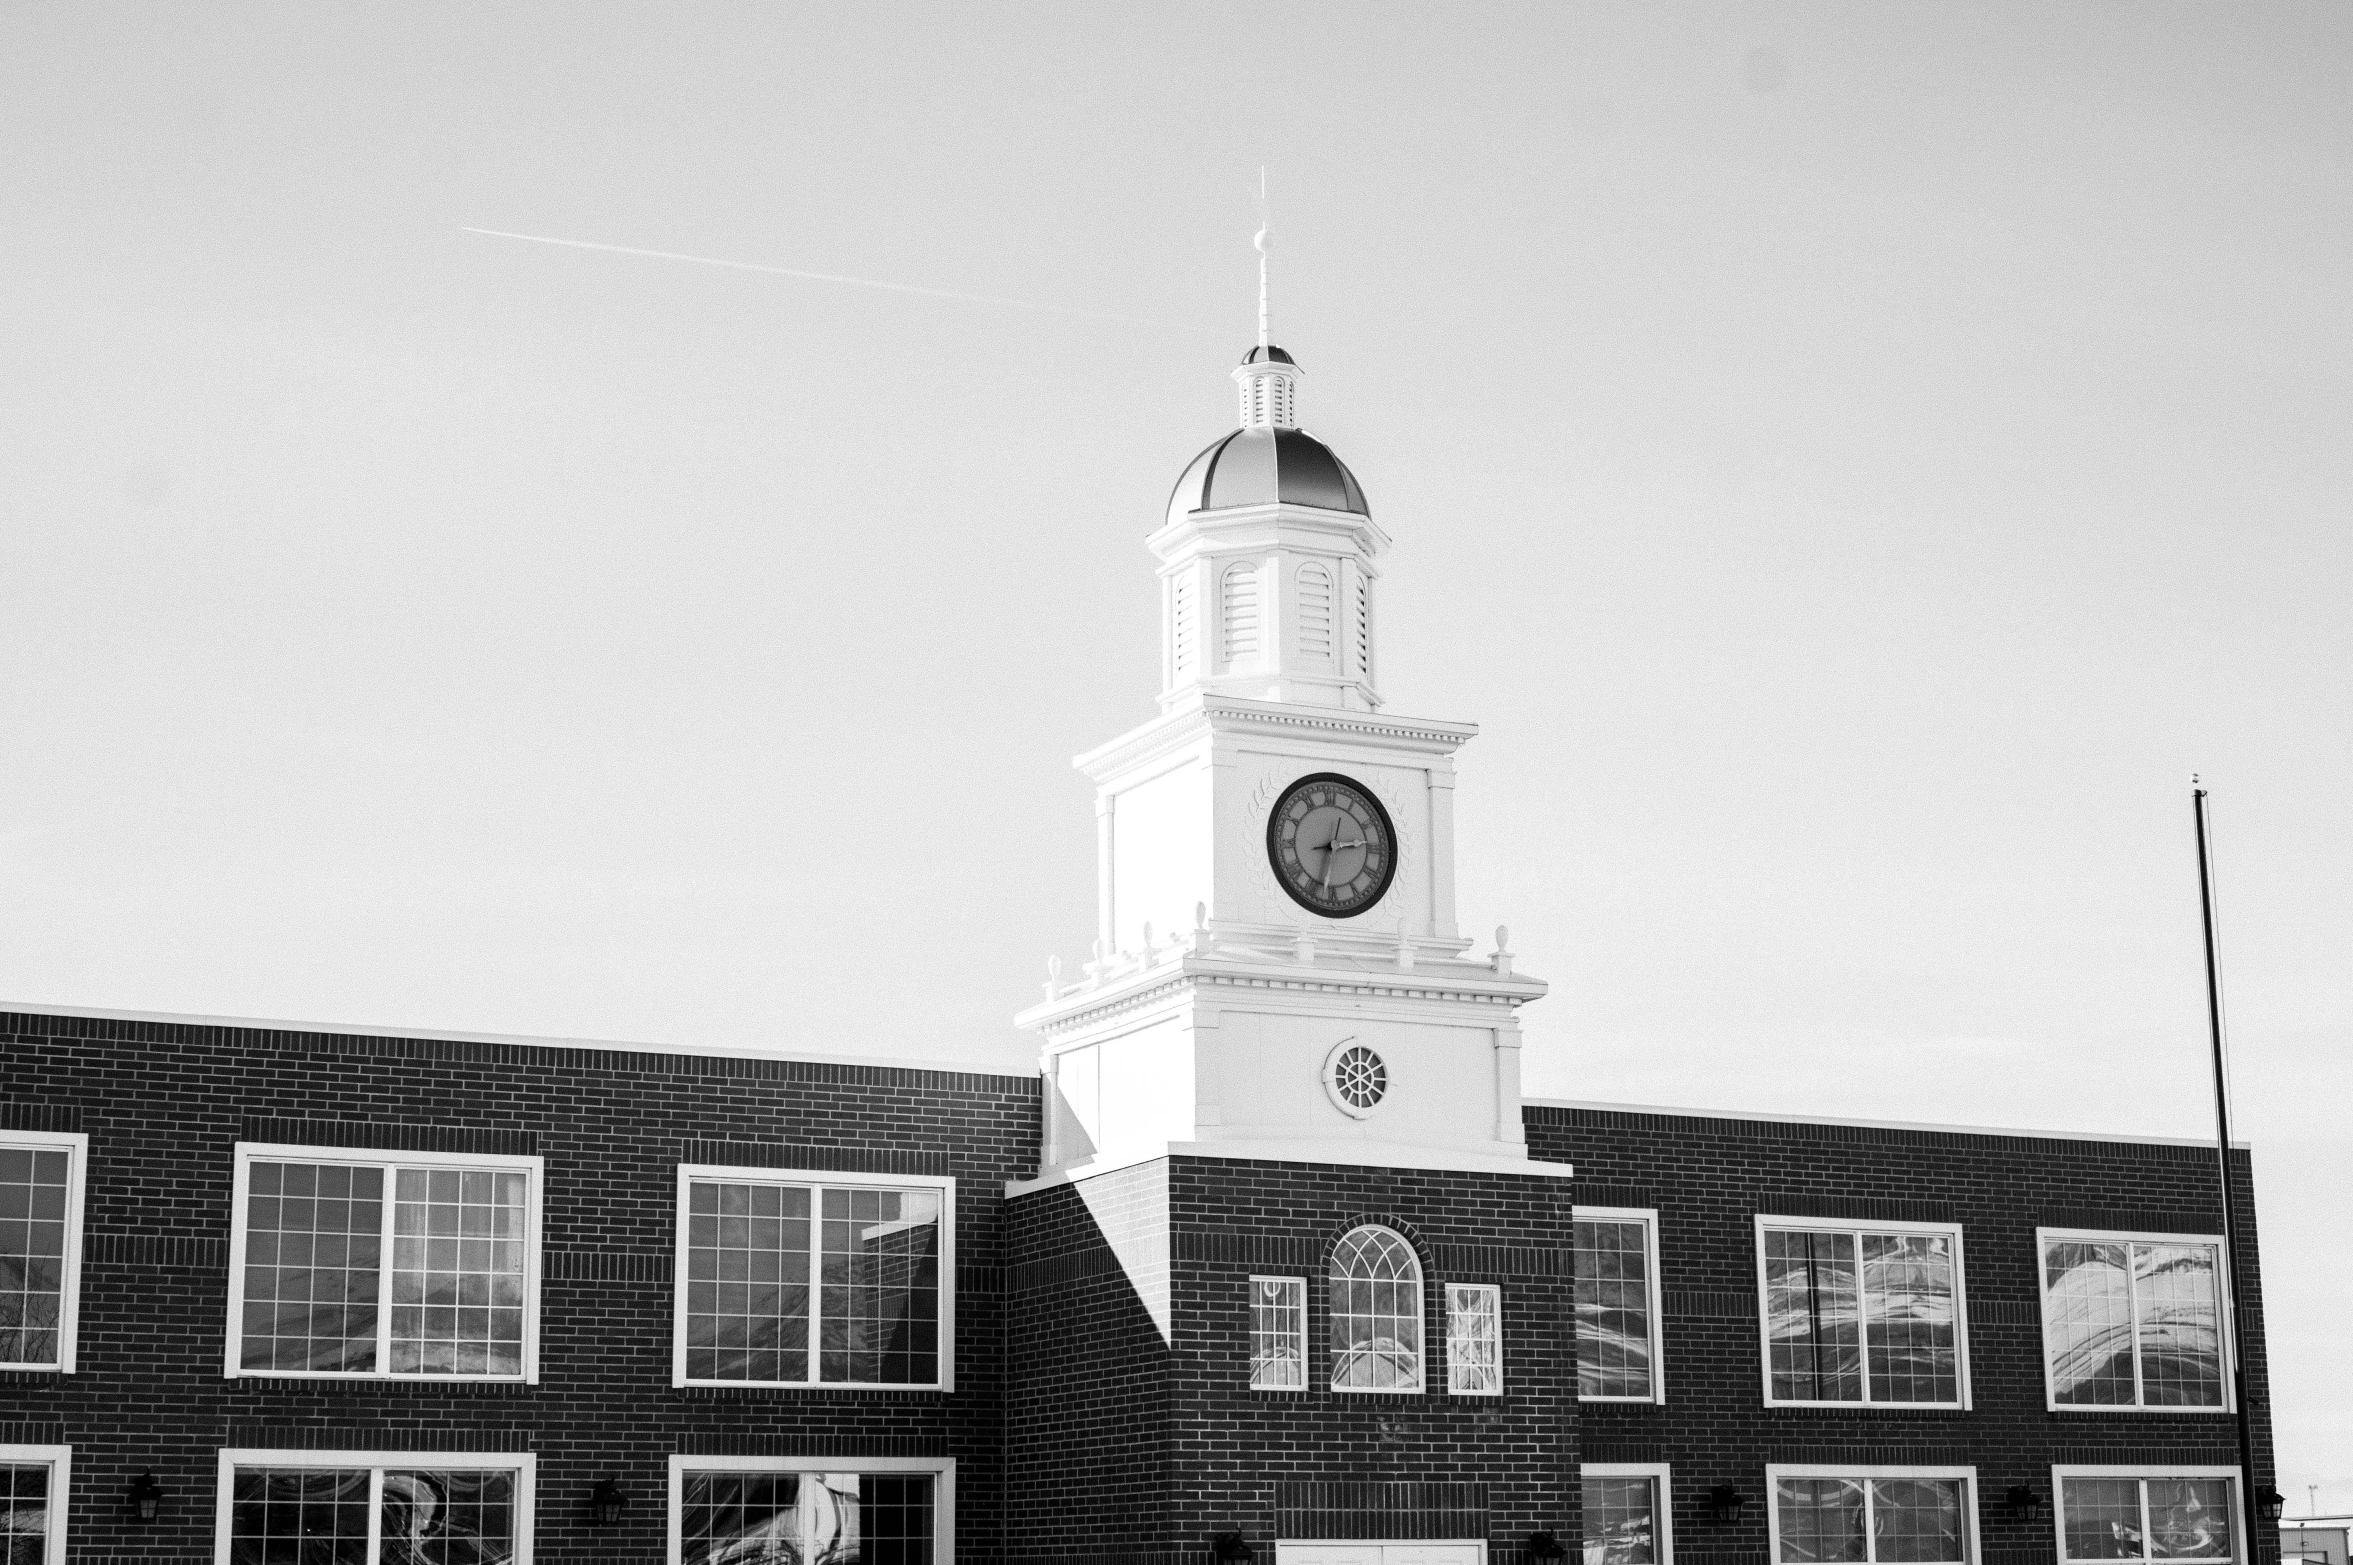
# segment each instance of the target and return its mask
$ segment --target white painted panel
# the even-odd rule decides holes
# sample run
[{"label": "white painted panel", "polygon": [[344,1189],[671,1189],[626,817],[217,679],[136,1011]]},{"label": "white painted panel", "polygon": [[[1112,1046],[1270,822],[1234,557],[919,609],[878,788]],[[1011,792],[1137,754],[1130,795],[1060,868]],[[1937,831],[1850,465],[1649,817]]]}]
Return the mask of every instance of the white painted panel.
[{"label": "white painted panel", "polygon": [[1174,1018],[1096,1044],[1091,1052],[1100,1059],[1100,1128],[1096,1144],[1103,1155],[1117,1161],[1167,1141],[1189,1139],[1193,1133],[1195,1093],[1192,1034]]},{"label": "white painted panel", "polygon": [[1141,946],[1143,925],[1150,923],[1156,945],[1193,928],[1193,905],[1215,895],[1209,874],[1213,849],[1209,782],[1204,768],[1187,763],[1118,794],[1114,821],[1115,939],[1123,952]]}]

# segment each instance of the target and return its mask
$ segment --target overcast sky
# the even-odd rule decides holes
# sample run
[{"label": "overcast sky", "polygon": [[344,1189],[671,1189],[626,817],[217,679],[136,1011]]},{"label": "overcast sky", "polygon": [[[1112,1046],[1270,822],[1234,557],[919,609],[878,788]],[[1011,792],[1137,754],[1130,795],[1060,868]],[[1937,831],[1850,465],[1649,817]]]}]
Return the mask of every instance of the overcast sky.
[{"label": "overcast sky", "polygon": [[[1630,1102],[2194,1136],[2210,1133],[2188,774],[2214,789],[2243,1135],[2256,1143],[2284,1490],[2353,1509],[2353,1337],[2345,1323],[2353,950],[2353,440],[2353,8],[2321,6],[426,8],[0,5],[0,995],[22,1002],[1032,1064],[1008,1019],[1093,933],[1092,803],[1067,759],[1151,715],[1159,628],[1146,533],[1185,460],[1234,421],[1228,369],[1252,336],[1254,170],[1274,185],[1277,336],[1306,366],[1302,421],[1346,456],[1393,536],[1378,654],[1391,710],[1485,725],[1460,766],[1461,901],[1468,929],[1503,923],[1552,996],[1526,1012],[1532,1092]],[[479,237],[471,225],[1034,302],[1003,306]]]}]

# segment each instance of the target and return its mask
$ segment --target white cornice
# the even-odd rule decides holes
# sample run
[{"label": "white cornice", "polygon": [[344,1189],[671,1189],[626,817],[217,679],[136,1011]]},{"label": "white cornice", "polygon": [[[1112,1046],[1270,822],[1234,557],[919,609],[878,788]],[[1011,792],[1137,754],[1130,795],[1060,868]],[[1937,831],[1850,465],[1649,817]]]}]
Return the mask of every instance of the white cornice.
[{"label": "white cornice", "polygon": [[1174,1142],[1154,1144],[1129,1157],[1048,1173],[1034,1179],[1009,1181],[1004,1188],[1009,1199],[1170,1157],[1182,1157],[1295,1164],[1487,1173],[1566,1180],[1575,1177],[1574,1165],[1443,1147],[1359,1140],[1272,1139],[1256,1142],[1247,1140]]},{"label": "white cornice", "polygon": [[[1784,1114],[1718,1109],[1524,1097],[1522,1107],[1584,1110],[1637,1116],[1729,1120],[1811,1126],[1833,1126],[1910,1131],[1980,1137],[1995,1137],[2214,1148],[2214,1138],[2186,1138],[2012,1127],[2001,1127]],[[2233,1140],[2234,1150],[2250,1150],[2250,1142]]]},{"label": "white cornice", "polygon": [[1015,1017],[1016,1026],[1054,1038],[1147,1007],[1176,1003],[1188,989],[1207,1000],[1240,1000],[1246,997],[1318,998],[1496,1009],[1498,1025],[1511,1011],[1549,992],[1545,981],[1520,975],[1498,975],[1491,968],[1465,963],[1432,963],[1411,969],[1379,970],[1254,962],[1186,955],[1173,966],[1154,967],[1092,989],[1080,988],[1026,1009]]},{"label": "white cornice", "polygon": [[1098,783],[1215,732],[1252,732],[1296,738],[1369,742],[1434,756],[1448,755],[1479,733],[1477,724],[1456,723],[1204,694],[1074,759],[1073,766]]}]

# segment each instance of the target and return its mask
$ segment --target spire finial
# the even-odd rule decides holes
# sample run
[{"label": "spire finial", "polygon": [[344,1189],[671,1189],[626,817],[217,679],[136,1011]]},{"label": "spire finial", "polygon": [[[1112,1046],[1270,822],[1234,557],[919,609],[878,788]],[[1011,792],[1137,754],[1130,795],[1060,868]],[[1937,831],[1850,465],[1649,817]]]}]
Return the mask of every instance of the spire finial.
[{"label": "spire finial", "polygon": [[1266,169],[1261,165],[1258,200],[1260,224],[1253,242],[1259,256],[1258,346],[1263,350],[1271,344],[1268,278],[1268,256],[1271,242]]}]

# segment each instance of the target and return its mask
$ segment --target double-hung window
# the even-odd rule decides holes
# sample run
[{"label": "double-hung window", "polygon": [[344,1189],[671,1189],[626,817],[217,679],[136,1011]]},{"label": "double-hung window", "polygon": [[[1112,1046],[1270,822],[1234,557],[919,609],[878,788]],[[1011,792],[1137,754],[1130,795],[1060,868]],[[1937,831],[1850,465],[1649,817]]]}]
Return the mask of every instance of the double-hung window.
[{"label": "double-hung window", "polygon": [[953,1389],[954,1180],[944,1176],[875,1176],[684,1164],[679,1167],[673,1378],[676,1385],[815,1385]]},{"label": "double-hung window", "polygon": [[1252,1276],[1249,1280],[1250,1316],[1250,1387],[1254,1390],[1304,1391],[1306,1387],[1306,1279],[1299,1277]]},{"label": "double-hung window", "polygon": [[2144,1466],[2062,1466],[2054,1469],[2058,1542],[2061,1562],[2139,1562],[2196,1561],[2206,1565],[2226,1565],[2237,1560],[2239,1535],[2236,1468],[2218,1466],[2167,1468]]},{"label": "double-hung window", "polygon": [[542,1162],[536,1157],[398,1152],[244,1143],[237,1146],[231,1244],[231,1313],[226,1375],[535,1381]]},{"label": "double-hung window", "polygon": [[1502,1391],[1502,1330],[1499,1287],[1494,1285],[1449,1283],[1445,1286],[1448,1310],[1448,1391],[1453,1395],[1500,1396]]},{"label": "double-hung window", "polygon": [[305,1565],[529,1565],[535,1457],[526,1453],[498,1454],[239,1449],[221,1451],[218,1467],[214,1565],[272,1565],[299,1560]]},{"label": "double-hung window", "polygon": [[79,1133],[48,1133],[0,1129],[0,1369],[73,1372],[74,1364],[83,1192],[88,1137]]},{"label": "double-hung window", "polygon": [[1961,1232],[1957,1225],[1832,1220],[1759,1216],[1757,1231],[1765,1399],[1768,1405],[1896,1405],[1965,1408],[1969,1401]]},{"label": "double-hung window", "polygon": [[857,1565],[947,1565],[954,1560],[954,1459],[948,1458],[673,1456],[669,1460],[668,1565],[749,1565],[753,1562],[853,1562]]},{"label": "double-hung window", "polygon": [[2230,1404],[2226,1383],[2219,1238],[2199,1235],[2133,1234],[2044,1228],[2037,1231],[2048,1402],[2050,1409],[2126,1406],[2187,1411],[2224,1411]]},{"label": "double-hung window", "polygon": [[1978,1558],[1974,1468],[1852,1468],[1790,1465],[1769,1467],[1771,1557],[1775,1565],[1972,1565]]},{"label": "double-hung window", "polygon": [[1581,1466],[1582,1557],[1585,1565],[1672,1565],[1673,1553],[1670,1471],[1666,1464],[1588,1463]]},{"label": "double-hung window", "polygon": [[71,1463],[71,1447],[0,1444],[0,1559],[11,1565],[63,1565],[66,1558],[64,1529]]},{"label": "double-hung window", "polygon": [[1653,1210],[1578,1206],[1572,1215],[1572,1257],[1580,1400],[1662,1402],[1664,1397],[1657,1213]]}]

